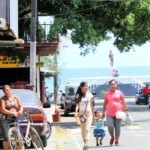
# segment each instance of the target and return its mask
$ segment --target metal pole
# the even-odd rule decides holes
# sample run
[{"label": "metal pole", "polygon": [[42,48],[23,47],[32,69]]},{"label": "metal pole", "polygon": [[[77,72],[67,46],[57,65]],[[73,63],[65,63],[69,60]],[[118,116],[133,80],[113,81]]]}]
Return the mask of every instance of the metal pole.
[{"label": "metal pole", "polygon": [[32,0],[31,5],[31,31],[30,29],[31,33],[30,31],[31,35],[30,48],[30,85],[33,86],[33,90],[36,91],[36,30],[37,14],[37,0]]}]

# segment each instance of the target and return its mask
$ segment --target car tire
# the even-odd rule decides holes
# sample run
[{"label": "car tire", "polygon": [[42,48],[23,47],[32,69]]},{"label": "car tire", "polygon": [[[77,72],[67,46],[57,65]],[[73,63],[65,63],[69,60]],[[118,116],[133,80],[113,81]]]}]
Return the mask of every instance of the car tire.
[{"label": "car tire", "polygon": [[149,108],[150,110],[150,106],[149,104]]},{"label": "car tire", "polygon": [[0,149],[3,149],[3,142],[4,141],[0,140]]},{"label": "car tire", "polygon": [[68,110],[64,108],[64,116],[68,116],[69,115],[69,111]]},{"label": "car tire", "polygon": [[148,102],[145,102],[145,105],[148,105]]},{"label": "car tire", "polygon": [[42,135],[40,136],[43,143],[43,146],[46,147],[47,145],[47,137],[44,135]]},{"label": "car tire", "polygon": [[47,125],[47,130],[46,135],[47,139],[49,139],[51,135],[52,129],[51,124],[48,120]]},{"label": "car tire", "polygon": [[61,109],[64,109],[64,105],[62,103],[61,105]]}]

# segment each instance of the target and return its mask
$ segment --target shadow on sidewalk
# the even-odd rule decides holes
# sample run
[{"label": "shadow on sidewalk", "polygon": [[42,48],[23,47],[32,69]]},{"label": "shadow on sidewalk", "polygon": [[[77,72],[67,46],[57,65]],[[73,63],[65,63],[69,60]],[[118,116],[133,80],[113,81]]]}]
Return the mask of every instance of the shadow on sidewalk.
[{"label": "shadow on sidewalk", "polygon": [[91,149],[95,148],[94,149],[104,148],[108,148],[113,146],[107,145],[105,146],[88,146],[88,148],[93,148]]},{"label": "shadow on sidewalk", "polygon": [[53,121],[52,126],[59,126],[64,129],[73,129],[81,127],[75,122],[60,122],[56,123],[58,122],[54,122]]}]

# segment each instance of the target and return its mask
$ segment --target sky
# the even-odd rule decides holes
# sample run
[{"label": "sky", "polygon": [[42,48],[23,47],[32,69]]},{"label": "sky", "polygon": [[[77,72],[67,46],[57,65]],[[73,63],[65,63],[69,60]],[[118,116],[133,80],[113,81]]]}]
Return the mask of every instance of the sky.
[{"label": "sky", "polygon": [[[147,43],[139,47],[140,46],[134,46],[134,50],[132,49],[128,52],[120,53],[119,51],[113,44],[114,39],[112,35],[112,39],[108,41],[104,41],[99,44],[100,45],[96,47],[96,52],[94,53],[91,52],[85,56],[81,56],[80,54],[81,50],[77,44],[72,44],[71,38],[70,35],[71,31],[68,31],[68,35],[65,37],[60,37],[59,51],[58,61],[59,65],[59,69],[63,72],[63,70],[67,69],[82,68],[109,68],[110,66],[110,61],[108,56],[111,49],[114,55],[114,68],[117,69],[121,67],[134,67],[149,66],[150,68],[150,43],[147,42]],[[54,20],[54,18],[50,17],[42,17],[44,16],[40,17],[39,18],[40,23],[52,24]],[[50,91],[53,91],[53,80],[46,79],[47,87],[48,85]],[[46,31],[47,33],[50,31]],[[62,76],[65,77],[67,76]]]},{"label": "sky", "polygon": [[[127,67],[146,66],[150,66],[150,43],[147,42],[147,43],[139,47],[140,46],[134,46],[134,50],[132,49],[128,52],[120,53],[119,51],[113,44],[114,39],[112,35],[112,39],[108,41],[104,41],[99,44],[96,49],[98,50],[94,53],[90,53],[85,56],[81,56],[80,54],[81,50],[79,47],[79,45],[72,44],[71,38],[70,37],[71,31],[68,31],[68,35],[65,37],[61,37],[60,48],[60,52],[58,58],[58,60],[60,68],[66,69],[77,68],[106,68],[110,67],[110,63],[108,55],[109,55],[109,52],[111,49],[114,55],[114,66],[115,68],[122,67]],[[46,17],[41,16],[40,18],[39,16],[39,22],[42,23],[50,23],[52,24],[54,20],[54,18],[50,16],[44,16]]]},{"label": "sky", "polygon": [[132,49],[128,52],[120,53],[118,49],[115,46],[114,48],[113,42],[114,38],[108,41],[103,41],[98,47],[97,45],[96,51],[95,53],[91,52],[85,56],[81,56],[80,54],[81,50],[78,45],[72,44],[71,40],[68,38],[62,38],[62,42],[60,46],[60,53],[58,59],[61,68],[61,66],[64,66],[62,67],[66,69],[77,68],[108,68],[110,65],[109,56],[108,58],[109,52],[111,49],[114,55],[114,66],[115,68],[119,67],[146,66],[150,66],[150,43],[147,42],[147,43],[140,47],[138,46],[134,46],[134,50]]}]

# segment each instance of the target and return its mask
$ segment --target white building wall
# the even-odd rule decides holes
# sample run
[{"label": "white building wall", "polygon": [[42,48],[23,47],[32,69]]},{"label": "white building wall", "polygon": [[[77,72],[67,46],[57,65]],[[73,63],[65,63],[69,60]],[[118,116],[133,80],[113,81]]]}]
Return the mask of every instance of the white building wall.
[{"label": "white building wall", "polygon": [[13,31],[15,34],[17,38],[18,36],[18,0],[10,0],[10,27]]}]

